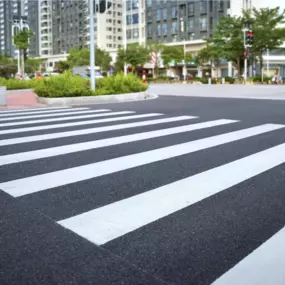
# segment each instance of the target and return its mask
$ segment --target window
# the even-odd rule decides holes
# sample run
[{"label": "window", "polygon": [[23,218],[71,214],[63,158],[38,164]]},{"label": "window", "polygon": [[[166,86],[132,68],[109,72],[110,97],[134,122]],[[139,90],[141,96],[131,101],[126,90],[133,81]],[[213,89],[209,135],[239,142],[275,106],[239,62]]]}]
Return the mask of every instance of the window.
[{"label": "window", "polygon": [[148,24],[147,27],[147,36],[150,37],[152,36],[152,24]]},{"label": "window", "polygon": [[138,9],[139,4],[138,0],[136,1],[137,0],[132,0],[132,10]]},{"label": "window", "polygon": [[147,7],[151,7],[152,5],[152,0],[147,0],[147,4],[146,2],[147,6]]},{"label": "window", "polygon": [[167,8],[163,8],[163,19],[167,19]]},{"label": "window", "polygon": [[158,24],[157,27],[157,36],[161,36],[161,24]]},{"label": "window", "polygon": [[159,21],[161,20],[161,9],[157,9],[159,10],[156,10],[156,20]]},{"label": "window", "polygon": [[178,25],[177,21],[173,21],[172,23],[172,27],[171,30],[172,34],[174,34],[178,32]]},{"label": "window", "polygon": [[132,32],[129,28],[127,31],[127,39],[131,39],[131,34]]},{"label": "window", "polygon": [[163,23],[163,25],[162,29],[163,35],[167,35],[167,23]]},{"label": "window", "polygon": [[194,15],[194,3],[189,3],[188,8],[188,15]]},{"label": "window", "polygon": [[206,1],[205,0],[201,0],[200,3],[200,13],[206,13],[207,12],[206,9]]},{"label": "window", "polygon": [[127,11],[130,11],[131,9],[131,1],[129,0],[130,1],[126,1],[126,7]]},{"label": "window", "polygon": [[139,20],[139,16],[137,12],[136,14],[133,14],[132,17],[132,24],[138,24]]},{"label": "window", "polygon": [[134,28],[133,31],[133,38],[136,38],[134,39],[139,38],[139,29],[138,28]]},{"label": "window", "polygon": [[194,31],[194,18],[189,18],[188,21],[188,31],[190,32]]},{"label": "window", "polygon": [[207,30],[207,17],[205,16],[201,16],[200,19],[200,30],[203,31]]},{"label": "window", "polygon": [[218,0],[217,3],[217,5],[218,11],[222,11],[224,8],[224,2],[222,0]]},{"label": "window", "polygon": [[127,25],[131,25],[131,16],[133,15],[127,15],[126,17],[126,21]]},{"label": "window", "polygon": [[177,6],[173,6],[172,9],[172,18],[176,18],[178,13],[178,11]]}]

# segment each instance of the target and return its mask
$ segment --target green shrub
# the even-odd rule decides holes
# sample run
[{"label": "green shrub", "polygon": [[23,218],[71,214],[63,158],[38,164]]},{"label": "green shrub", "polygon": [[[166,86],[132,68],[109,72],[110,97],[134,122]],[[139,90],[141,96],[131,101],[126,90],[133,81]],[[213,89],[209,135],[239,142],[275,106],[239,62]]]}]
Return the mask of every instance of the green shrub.
[{"label": "green shrub", "polygon": [[233,84],[235,81],[236,80],[232,77],[228,76],[225,77],[225,82],[227,82],[231,84]]},{"label": "green shrub", "polygon": [[65,74],[46,78],[39,80],[34,90],[39,96],[44,97],[56,98],[57,97],[73,97],[99,95],[118,94],[127,93],[138,92],[146,90],[148,86],[142,83],[142,80],[138,78],[133,75],[124,76],[124,74],[119,74],[115,76],[108,77],[96,80],[96,90],[97,91],[93,92],[90,87],[90,80],[82,78],[78,76],[73,76],[71,72],[66,72]]},{"label": "green shrub", "polygon": [[131,74],[130,74],[126,76],[121,73],[117,74],[118,75],[103,78],[101,79],[97,79],[96,82],[96,88],[95,95],[121,94],[125,93],[129,93],[145,91],[148,87],[147,85],[143,83],[141,79]]},{"label": "green shrub", "polygon": [[[249,77],[249,79],[250,81],[258,83],[258,82],[262,82],[262,78],[261,75],[256,75],[258,76]],[[272,80],[272,78],[267,76],[264,76],[263,78],[263,82],[268,82]]]},{"label": "green shrub", "polygon": [[24,89],[28,89],[35,88],[38,83],[39,83],[39,80],[35,79],[27,80],[22,80],[11,78],[10,79],[0,78],[0,86],[6,86],[7,90],[13,90]]},{"label": "green shrub", "polygon": [[90,83],[88,79],[85,79],[78,76],[73,76],[71,72],[66,72],[64,75],[53,76],[41,79],[34,89],[37,94],[42,97],[68,97],[87,96],[91,96],[92,92],[90,88]]}]

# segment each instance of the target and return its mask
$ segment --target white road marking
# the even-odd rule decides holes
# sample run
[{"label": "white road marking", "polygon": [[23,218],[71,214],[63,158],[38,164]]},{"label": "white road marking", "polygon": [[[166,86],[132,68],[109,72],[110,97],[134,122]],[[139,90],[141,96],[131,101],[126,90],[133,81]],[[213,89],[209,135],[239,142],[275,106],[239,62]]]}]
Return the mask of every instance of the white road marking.
[{"label": "white road marking", "polygon": [[[38,114],[44,114],[53,113],[57,116],[59,115],[55,113],[74,111],[86,110],[90,110],[90,108],[68,108],[64,109],[48,110],[43,111],[25,112],[14,114],[16,113],[10,114],[4,114],[4,115],[0,113],[0,117],[13,117],[25,115],[28,115],[33,114],[31,115]],[[97,110],[103,112],[107,111],[111,111],[109,110]],[[27,118],[27,116],[26,116],[22,118]],[[17,119],[19,119],[18,117]],[[21,120],[21,117],[20,118]],[[16,118],[15,119],[16,121]]]},{"label": "white road marking", "polygon": [[[37,141],[61,138],[75,136],[105,132],[109,131],[127,129],[137,127],[153,125],[165,123],[169,123],[173,122],[186,120],[193,119],[193,117],[187,116],[181,116],[177,117],[145,121],[137,122],[126,124],[121,124],[101,127],[79,130],[62,132],[49,134],[31,136],[27,137],[23,137],[10,139],[0,140],[0,146],[11,145]],[[98,123],[102,123],[114,121],[126,120],[144,118],[163,115],[161,114],[157,114],[153,113],[155,114],[150,114],[129,116],[109,119],[104,119],[92,121],[92,124]],[[82,126],[83,122],[76,122],[81,124]]]},{"label": "white road marking", "polygon": [[[6,182],[0,184],[0,189],[13,196],[17,197],[56,187],[65,185],[101,176],[136,167],[164,160],[187,154],[204,149],[243,139],[282,128],[285,127],[282,125],[266,124],[261,126],[246,129],[232,132],[220,135],[180,144],[149,151],[136,154],[129,155],[91,164],[34,176],[29,177]],[[285,156],[285,150],[284,155],[280,154],[279,157]]]},{"label": "white road marking", "polygon": [[4,114],[13,113],[19,113],[29,111],[35,111],[46,110],[59,109],[63,109],[67,108],[71,109],[71,107],[42,107],[36,108],[37,107],[33,108],[28,108],[8,110],[0,110],[0,114],[6,113]]},{"label": "white road marking", "polygon": [[[58,223],[92,242],[99,245],[104,244],[110,241],[169,215],[242,182],[285,162],[285,144],[283,144],[209,170],[190,177],[158,188],[84,213],[58,222]],[[230,285],[277,284],[271,279],[267,282],[243,282],[252,274],[259,275],[259,270],[245,270],[246,265],[230,275],[230,278],[224,278],[224,282],[219,282],[215,285]],[[283,239],[278,244],[283,244],[283,250],[279,251],[278,258],[282,260],[279,275],[280,276],[281,271],[284,275],[285,257],[284,253],[285,247],[285,235],[283,232]],[[264,251],[263,258],[256,258],[250,262],[252,266],[256,260],[264,262],[268,257]],[[268,255],[272,258],[272,254]]]},{"label": "white road marking", "polygon": [[[148,114],[137,115],[127,116],[122,116],[117,118],[113,118],[90,120],[77,122],[63,123],[50,125],[40,126],[22,128],[18,128],[9,130],[0,130],[0,135],[6,134],[17,133],[27,132],[43,130],[52,129],[64,128],[71,127],[87,125],[95,124],[100,123],[106,123],[116,121],[121,121],[135,119],[145,118],[159,116],[163,115],[164,114],[154,113],[150,113]],[[190,117],[192,118],[196,118],[197,117]]]},{"label": "white road marking", "polygon": [[218,120],[194,124],[170,128],[158,130],[117,137],[113,137],[111,138],[74,144],[66,145],[44,149],[1,156],[0,157],[0,165],[4,165],[43,158],[66,154],[104,147],[126,143],[133,142],[175,134],[201,129],[213,127],[237,122],[237,121],[222,119]]},{"label": "white road marking", "polygon": [[[63,113],[50,114],[34,115],[28,116],[12,117],[4,118],[0,119],[0,121],[12,121],[17,120],[38,118],[55,117],[71,115],[85,114],[102,112],[107,111],[109,110],[95,110],[75,111],[71,111],[71,109],[67,111],[69,112],[61,112]],[[21,121],[23,122],[9,123],[5,124],[7,123],[2,124],[1,122],[0,126],[3,127],[7,126],[18,125],[25,124],[34,122],[36,121]],[[65,119],[67,118],[58,118],[61,120]],[[106,117],[108,113],[104,114]],[[50,121],[50,119],[45,120],[48,121]]]},{"label": "white road marking", "polygon": [[[215,281],[212,285],[256,285],[267,285],[271,284],[278,285],[284,285],[285,275],[285,241],[285,228],[282,228],[281,230],[241,261],[235,266]],[[284,157],[284,148],[282,153],[275,154],[277,159],[280,155]]]},{"label": "white road marking", "polygon": [[[53,118],[37,120],[29,121],[23,121],[11,123],[8,123],[0,124],[0,127],[6,127],[22,125],[34,124],[43,123],[55,122],[62,121],[71,120],[84,119],[98,117],[114,116],[121,115],[132,114],[136,112],[131,111],[113,112],[107,113],[103,113],[97,114],[97,113],[96,111],[81,111],[79,112],[73,112],[72,116],[60,118]],[[76,116],[73,115],[75,114],[79,114],[80,112],[83,113],[96,113],[96,114],[86,115]],[[66,115],[68,114],[66,112],[65,114],[61,114],[61,116]]]}]

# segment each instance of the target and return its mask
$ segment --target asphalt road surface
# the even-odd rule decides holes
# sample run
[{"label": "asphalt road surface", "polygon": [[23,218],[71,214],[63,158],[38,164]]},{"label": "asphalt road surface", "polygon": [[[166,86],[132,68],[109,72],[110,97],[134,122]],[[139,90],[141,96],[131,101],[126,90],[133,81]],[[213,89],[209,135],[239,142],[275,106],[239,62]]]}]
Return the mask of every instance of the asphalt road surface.
[{"label": "asphalt road surface", "polygon": [[186,285],[206,284],[223,285],[283,285],[285,278],[285,190],[284,186],[285,160],[285,100],[262,100],[162,96],[158,99],[133,103],[5,111],[0,112],[0,285],[43,285],[64,284],[73,285],[100,284],[157,285],[167,284]]}]

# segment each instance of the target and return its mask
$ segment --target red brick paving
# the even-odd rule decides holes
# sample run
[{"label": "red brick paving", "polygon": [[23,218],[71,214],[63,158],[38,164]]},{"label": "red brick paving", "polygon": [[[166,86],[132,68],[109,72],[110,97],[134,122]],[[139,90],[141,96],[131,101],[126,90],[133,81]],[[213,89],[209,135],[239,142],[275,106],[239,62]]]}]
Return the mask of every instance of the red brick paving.
[{"label": "red brick paving", "polygon": [[0,109],[10,109],[17,108],[36,107],[42,107],[46,105],[42,104],[41,104],[37,102],[37,98],[36,94],[32,91],[27,91],[21,90],[19,91],[7,91],[7,106],[0,106]]}]

